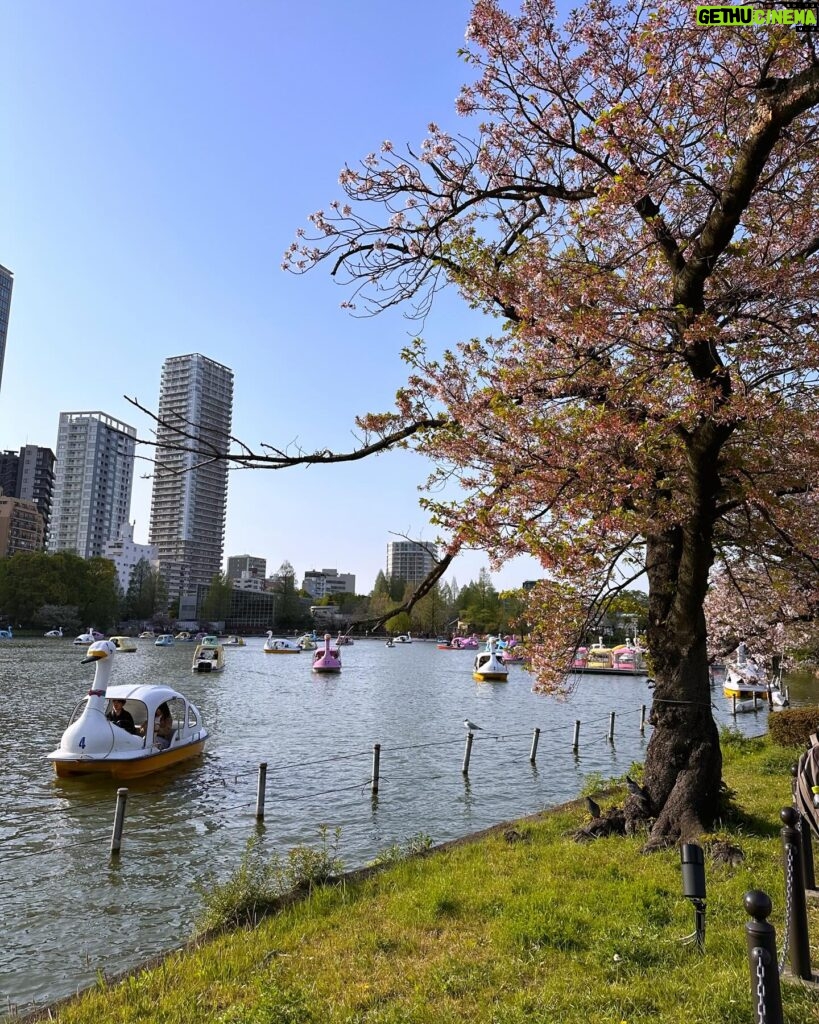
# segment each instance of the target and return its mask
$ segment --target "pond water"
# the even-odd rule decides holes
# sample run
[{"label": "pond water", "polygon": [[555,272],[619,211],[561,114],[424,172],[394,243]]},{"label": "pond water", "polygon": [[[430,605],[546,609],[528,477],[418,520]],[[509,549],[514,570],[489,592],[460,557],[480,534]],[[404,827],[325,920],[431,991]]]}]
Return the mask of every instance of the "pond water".
[{"label": "pond water", "polygon": [[[347,869],[359,866],[388,846],[424,832],[437,844],[574,798],[589,775],[621,776],[644,757],[651,727],[640,732],[641,705],[650,705],[651,691],[642,677],[587,676],[567,700],[532,693],[529,673],[512,665],[508,684],[477,684],[471,676],[472,653],[440,650],[430,641],[386,648],[381,641],[360,641],[343,649],[343,672],[333,677],[312,675],[309,655],[264,655],[262,637],[226,651],[226,668],[219,674],[191,673],[192,643],[161,649],[142,639],[136,653],[116,654],[111,683],[164,682],[186,694],[200,709],[212,736],[202,757],[148,778],[130,782],[121,857],[109,856],[118,782],[103,778],[57,779],[44,755],[56,747],[76,701],[89,689],[95,668],[79,664],[86,651],[67,640],[17,639],[0,643],[0,756],[3,766],[0,794],[0,889],[6,940],[0,953],[0,1013],[52,1001],[93,983],[99,973],[116,974],[187,940],[202,906],[201,888],[235,870],[250,838],[256,836],[264,851],[284,853],[295,845],[318,843],[320,824],[341,828],[339,853]],[[731,718],[729,702],[715,690],[715,717],[749,734],[765,732],[767,709]],[[268,764],[264,823],[255,821],[258,763]],[[792,699],[816,700],[819,684],[808,677],[792,682]],[[467,718],[478,724],[468,776],[462,773]],[[373,744],[382,745],[379,796],[370,793]],[[529,760],[534,727],[541,729],[536,764]],[[571,750],[576,720],[581,721],[578,751]],[[616,712],[613,744],[608,739],[611,711]]]}]

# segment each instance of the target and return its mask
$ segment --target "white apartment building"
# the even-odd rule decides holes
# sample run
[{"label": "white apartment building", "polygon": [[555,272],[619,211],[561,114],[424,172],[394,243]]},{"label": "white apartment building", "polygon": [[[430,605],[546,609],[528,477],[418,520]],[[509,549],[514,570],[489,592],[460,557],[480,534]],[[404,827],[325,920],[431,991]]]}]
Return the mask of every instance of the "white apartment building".
[{"label": "white apartment building", "polygon": [[147,560],[155,570],[159,568],[157,547],[151,544],[138,544],[133,539],[134,527],[129,521],[121,527],[119,537],[108,541],[105,547],[104,556],[113,562],[117,572],[118,580],[123,592],[127,592],[130,581],[131,574],[135,566],[143,559]]},{"label": "white apartment building", "polygon": [[103,555],[107,541],[119,536],[121,527],[129,521],[133,476],[136,429],[101,412],[65,412],[60,414],[56,452],[56,466],[52,509],[47,548],[50,552],[73,551],[85,558]]},{"label": "white apartment building", "polygon": [[399,579],[406,582],[419,583],[430,573],[439,560],[438,545],[432,542],[412,541],[394,541],[387,544],[387,552],[386,575],[388,579]]},{"label": "white apartment building", "polygon": [[153,481],[149,541],[157,546],[160,566],[171,600],[194,592],[199,584],[209,585],[222,568],[228,481],[228,463],[222,456],[227,455],[232,422],[233,373],[230,369],[198,353],[166,358],[162,368],[158,408],[157,445]]},{"label": "white apartment building", "polygon": [[341,574],[335,568],[317,570],[309,570],[305,573],[302,588],[315,599],[338,593],[355,593],[355,582],[356,578],[354,574]]}]

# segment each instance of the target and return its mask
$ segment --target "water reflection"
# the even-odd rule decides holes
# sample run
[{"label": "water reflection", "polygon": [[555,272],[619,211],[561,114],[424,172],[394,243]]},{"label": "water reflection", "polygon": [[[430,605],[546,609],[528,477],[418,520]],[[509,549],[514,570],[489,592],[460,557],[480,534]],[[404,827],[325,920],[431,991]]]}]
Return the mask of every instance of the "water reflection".
[{"label": "water reflection", "polygon": [[[651,728],[640,734],[640,708],[652,699],[644,679],[584,677],[572,698],[565,701],[533,694],[528,673],[513,665],[508,684],[475,684],[470,652],[439,652],[431,642],[386,649],[382,643],[360,641],[344,650],[340,677],[313,677],[308,656],[264,656],[261,639],[227,652],[225,671],[214,676],[190,672],[193,644],[162,648],[141,640],[138,653],[115,656],[115,682],[165,682],[186,694],[200,709],[213,737],[200,759],[130,782],[121,859],[108,857],[118,783],[101,777],[56,779],[44,755],[56,746],[73,707],[93,679],[93,666],[79,665],[85,651],[66,641],[17,639],[0,645],[0,757],[4,766],[0,821],[3,854],[0,883],[5,919],[16,922],[0,955],[0,1003],[23,1004],[54,999],[94,982],[98,971],[115,973],[186,940],[198,911],[202,886],[234,870],[250,836],[258,836],[262,850],[281,852],[300,843],[317,842],[319,823],[342,827],[340,854],[348,868],[361,864],[386,847],[423,831],[439,843],[574,797],[588,775],[619,776],[644,757]],[[268,762],[264,825],[255,822],[258,764]],[[484,726],[475,736],[468,775],[462,774],[465,717]],[[763,732],[768,711],[737,717],[736,726],[747,734]],[[815,700],[818,681],[798,679],[791,683],[792,699]],[[381,743],[379,796],[371,795],[372,745]],[[728,702],[715,690],[717,720],[732,724]],[[541,729],[535,765],[529,760],[534,727]],[[617,711],[614,744],[607,741],[610,711]],[[575,719],[582,721],[578,751],[571,750]]]}]

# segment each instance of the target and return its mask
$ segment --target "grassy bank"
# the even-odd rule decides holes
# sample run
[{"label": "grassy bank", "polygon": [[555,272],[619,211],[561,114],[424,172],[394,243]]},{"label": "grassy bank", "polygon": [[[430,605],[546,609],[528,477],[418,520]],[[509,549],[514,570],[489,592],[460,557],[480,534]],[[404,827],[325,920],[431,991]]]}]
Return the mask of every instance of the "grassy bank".
[{"label": "grassy bank", "polygon": [[[784,936],[784,897],[779,810],[790,803],[790,768],[796,752],[739,738],[725,744],[725,776],[738,811],[722,824],[718,837],[741,847],[745,859],[734,868],[707,857],[707,934],[704,954],[679,940],[693,930],[693,907],[682,897],[679,850],[642,856],[641,837],[611,838],[580,846],[567,835],[589,819],[581,803],[394,865],[365,880],[316,888],[305,899],[254,927],[226,934],[115,984],[101,983],[74,1002],[51,1011],[60,1024],[142,1022],[157,1024],[444,1024],[467,1021],[506,1024],[619,1024],[654,1021],[676,1024],[744,1023],[753,1020],[745,937],[744,892],[759,887],[772,895],[779,947]],[[819,1022],[819,995],[800,985],[782,984],[787,1024]],[[819,969],[819,911],[810,909],[814,969]],[[622,801],[622,792],[598,799],[603,806]]]}]

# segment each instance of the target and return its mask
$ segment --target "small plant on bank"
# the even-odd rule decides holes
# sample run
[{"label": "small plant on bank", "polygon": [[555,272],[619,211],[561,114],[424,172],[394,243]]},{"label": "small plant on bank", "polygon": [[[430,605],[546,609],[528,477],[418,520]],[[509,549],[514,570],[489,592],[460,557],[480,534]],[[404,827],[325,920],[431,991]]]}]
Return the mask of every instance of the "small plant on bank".
[{"label": "small plant on bank", "polygon": [[419,832],[401,842],[397,842],[379,852],[373,859],[368,862],[368,866],[385,866],[401,862],[428,851],[432,845],[432,838],[425,833]]},{"label": "small plant on bank", "polygon": [[238,867],[226,881],[200,888],[204,909],[195,929],[199,933],[213,932],[246,925],[254,925],[287,893],[295,889],[311,889],[343,871],[343,863],[337,854],[342,829],[337,828],[331,833],[327,825],[321,824],[319,828],[320,843],[317,849],[304,845],[292,848],[283,860],[277,853],[265,858],[259,849],[257,837],[252,837],[248,842]]}]

